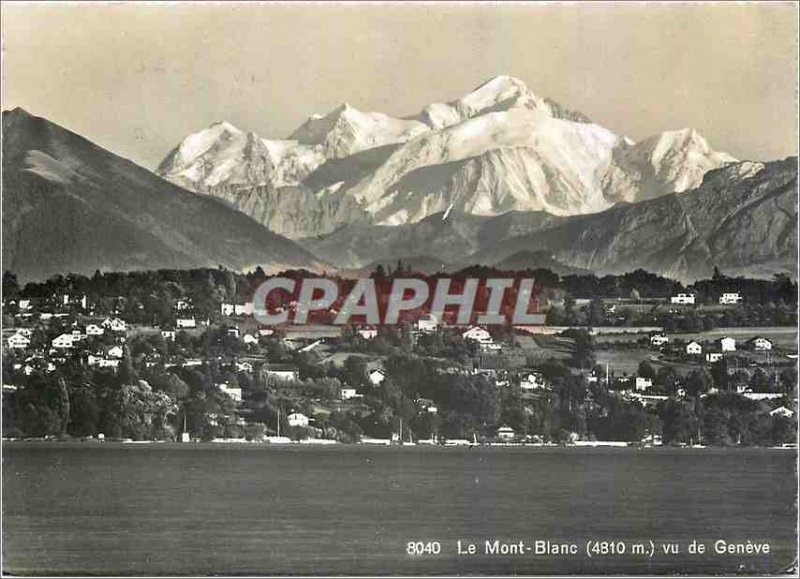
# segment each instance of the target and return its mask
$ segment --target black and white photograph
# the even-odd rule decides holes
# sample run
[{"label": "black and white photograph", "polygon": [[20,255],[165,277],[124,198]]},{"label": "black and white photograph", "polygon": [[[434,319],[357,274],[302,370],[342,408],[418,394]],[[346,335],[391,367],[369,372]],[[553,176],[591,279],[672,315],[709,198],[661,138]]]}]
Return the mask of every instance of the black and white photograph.
[{"label": "black and white photograph", "polygon": [[2,2],[2,460],[0,569],[4,577],[566,576],[798,576],[798,2]]}]

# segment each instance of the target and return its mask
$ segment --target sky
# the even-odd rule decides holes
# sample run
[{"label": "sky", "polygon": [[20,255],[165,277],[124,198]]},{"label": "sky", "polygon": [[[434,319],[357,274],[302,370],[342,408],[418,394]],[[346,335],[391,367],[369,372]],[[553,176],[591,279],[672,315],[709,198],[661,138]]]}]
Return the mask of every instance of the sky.
[{"label": "sky", "polygon": [[742,159],[770,160],[797,154],[797,3],[548,3],[544,4],[450,3],[133,4],[3,3],[2,109],[20,107],[72,130],[114,152],[152,169],[187,135],[222,119],[267,138],[285,138],[311,114],[327,112],[342,103],[397,116],[414,115],[428,103],[455,100],[498,73],[521,78],[533,91],[579,111],[614,132],[638,140],[665,130],[694,126],[714,147]]}]

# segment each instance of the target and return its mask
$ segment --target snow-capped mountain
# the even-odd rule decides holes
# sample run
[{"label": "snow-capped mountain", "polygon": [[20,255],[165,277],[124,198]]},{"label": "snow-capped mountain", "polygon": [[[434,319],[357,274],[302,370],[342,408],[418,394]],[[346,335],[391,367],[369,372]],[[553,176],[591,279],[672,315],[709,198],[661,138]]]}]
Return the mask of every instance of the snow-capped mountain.
[{"label": "snow-capped mountain", "polygon": [[313,115],[289,137],[301,144],[315,147],[324,154],[326,158],[340,158],[375,147],[404,142],[429,130],[428,126],[421,122],[414,120],[397,119],[378,112],[361,112],[346,103],[326,115]]},{"label": "snow-capped mountain", "polygon": [[218,122],[205,129],[186,137],[161,163],[156,172],[176,184],[195,191],[202,192],[223,186],[250,187],[270,185],[276,187],[296,185],[325,160],[321,148],[309,146],[290,140],[272,140],[262,139],[252,132],[248,133],[227,122]]},{"label": "snow-capped mountain", "polygon": [[[495,215],[510,211],[544,211],[558,216],[600,212],[619,202],[636,202],[699,186],[705,173],[736,160],[729,155],[714,151],[700,134],[691,129],[666,132],[636,143],[530,90],[519,78],[497,76],[456,101],[427,105],[419,114],[403,119],[373,112],[362,112],[346,104],[325,115],[313,115],[286,140],[266,140],[222,122],[188,137],[163,161],[157,173],[169,180],[191,190],[223,197],[273,230],[291,236],[323,235],[355,220],[394,225],[416,222],[432,214],[454,209],[479,215]],[[322,217],[304,225],[288,220],[286,211],[252,211],[257,205],[271,204],[270,197],[289,186],[298,199],[292,215],[308,210]],[[253,199],[254,191],[262,202]]]}]

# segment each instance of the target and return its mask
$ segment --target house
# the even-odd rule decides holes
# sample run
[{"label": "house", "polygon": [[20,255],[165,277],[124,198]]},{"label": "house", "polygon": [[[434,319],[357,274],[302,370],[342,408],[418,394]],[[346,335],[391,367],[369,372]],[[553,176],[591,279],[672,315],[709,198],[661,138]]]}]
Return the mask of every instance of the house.
[{"label": "house", "polygon": [[359,335],[364,339],[368,340],[377,337],[378,333],[377,328],[363,328],[358,330]]},{"label": "house", "polygon": [[669,343],[669,337],[664,334],[655,334],[650,337],[650,341],[651,345],[659,347]]},{"label": "house", "polygon": [[418,318],[416,325],[418,330],[422,332],[435,332],[438,328],[438,319],[435,315],[429,314],[424,314]]},{"label": "house", "polygon": [[671,304],[695,305],[695,295],[687,293],[680,293],[671,297],[670,300]]},{"label": "house", "polygon": [[227,329],[227,335],[238,339],[240,336],[240,331],[238,327],[231,327]]},{"label": "house", "polygon": [[64,333],[52,340],[51,344],[53,348],[68,349],[72,348],[74,344],[74,339],[71,333]]},{"label": "house", "polygon": [[734,292],[730,293],[724,293],[720,296],[719,300],[719,304],[724,305],[737,304],[742,302],[742,298],[739,293]]},{"label": "house", "polygon": [[510,426],[504,425],[498,429],[497,434],[497,438],[501,440],[508,441],[514,439],[516,435],[515,431]]},{"label": "house", "polygon": [[770,416],[776,416],[776,415],[788,418],[792,418],[794,416],[794,412],[790,409],[782,406],[770,411]]},{"label": "house", "polygon": [[384,371],[376,368],[369,372],[368,377],[370,381],[373,385],[378,386],[385,380],[386,376]]},{"label": "house", "polygon": [[99,336],[105,334],[105,329],[98,325],[94,324],[90,324],[86,326],[85,332],[87,336]]},{"label": "house", "polygon": [[719,340],[720,348],[722,352],[731,351],[736,351],[736,343],[735,339],[725,336]]},{"label": "house", "polygon": [[107,350],[106,355],[111,358],[116,358],[118,359],[123,357],[124,352],[122,347],[118,345],[113,346]]},{"label": "house", "polygon": [[127,326],[126,322],[118,318],[107,318],[102,322],[102,326],[106,329],[116,332],[123,332],[127,331]]},{"label": "house", "polygon": [[752,349],[756,351],[772,351],[772,342],[769,340],[762,337],[755,337],[747,341],[747,345]]},{"label": "house", "polygon": [[237,371],[242,372],[252,372],[253,370],[253,366],[251,363],[247,362],[238,362],[237,361],[236,366]]},{"label": "house", "polygon": [[241,388],[229,386],[228,384],[222,383],[221,384],[217,384],[217,388],[222,392],[226,394],[236,402],[242,402],[242,390]]},{"label": "house", "polygon": [[178,318],[176,321],[176,328],[196,328],[197,325],[194,316],[189,318]]},{"label": "house", "polygon": [[466,340],[471,340],[479,342],[492,342],[491,334],[485,329],[480,327],[475,326],[470,328],[466,331],[462,333],[462,337]]},{"label": "house", "polygon": [[520,387],[525,390],[544,389],[548,386],[547,385],[542,374],[535,372],[533,373],[529,373],[520,383]]},{"label": "house", "polygon": [[502,348],[501,344],[496,343],[492,341],[488,341],[484,342],[479,342],[480,350],[483,353],[495,352],[499,352]]},{"label": "house", "polygon": [[692,355],[698,355],[702,354],[702,347],[697,341],[693,341],[686,345],[685,350],[687,354]]},{"label": "house", "polygon": [[652,387],[653,383],[652,384],[652,379],[639,376],[637,376],[635,382],[635,387],[636,391],[644,391]]},{"label": "house", "polygon": [[31,338],[33,332],[32,329],[28,328],[18,328],[15,332],[27,338]]},{"label": "house", "polygon": [[162,329],[161,332],[161,336],[166,340],[174,342],[176,338],[176,331],[171,329]]},{"label": "house", "polygon": [[26,348],[30,346],[30,339],[18,332],[8,338],[7,341],[8,348],[15,349],[22,349]]},{"label": "house", "polygon": [[97,365],[102,368],[105,367],[116,368],[119,366],[120,360],[116,359],[100,359]]},{"label": "house", "polygon": [[298,371],[297,367],[291,364],[265,364],[262,368],[268,377],[272,377],[281,380],[298,380]]},{"label": "house", "polygon": [[343,400],[347,400],[355,398],[358,396],[355,388],[341,388],[340,391],[340,398]]},{"label": "house", "polygon": [[21,311],[27,311],[31,309],[32,309],[33,305],[32,304],[32,299],[28,298],[20,298],[18,302],[18,309]]},{"label": "house", "polygon": [[265,337],[274,335],[275,331],[274,329],[270,328],[259,328],[258,333],[260,337]]},{"label": "house", "polygon": [[290,427],[309,427],[309,418],[301,413],[294,412],[288,415],[287,419]]},{"label": "house", "polygon": [[222,316],[241,315],[251,315],[253,312],[253,306],[252,302],[247,302],[243,304],[222,303],[220,308]]},{"label": "house", "polygon": [[723,358],[723,354],[720,352],[707,352],[705,357],[707,362],[712,363],[713,363],[717,362]]},{"label": "house", "polygon": [[176,300],[175,307],[175,311],[184,311],[190,309],[192,305],[190,298],[180,298]]},{"label": "house", "polygon": [[253,334],[248,334],[244,335],[242,339],[243,343],[247,345],[251,345],[258,344],[259,340],[259,338]]}]

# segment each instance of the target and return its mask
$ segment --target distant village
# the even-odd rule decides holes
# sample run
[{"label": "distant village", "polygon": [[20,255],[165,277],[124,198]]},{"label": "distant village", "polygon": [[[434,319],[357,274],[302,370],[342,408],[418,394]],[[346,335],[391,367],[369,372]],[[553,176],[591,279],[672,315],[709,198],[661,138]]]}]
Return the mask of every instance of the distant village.
[{"label": "distant village", "polygon": [[[555,283],[546,293],[547,324],[531,327],[456,325],[449,314],[440,319],[424,311],[414,312],[395,326],[350,325],[258,326],[246,296],[252,281],[227,272],[211,270],[180,280],[165,274],[137,283],[134,278],[65,280],[23,289],[4,277],[3,322],[3,434],[5,438],[332,444],[336,443],[473,445],[477,444],[662,445],[696,446],[725,445],[783,446],[792,444],[796,438],[797,375],[796,304],[750,299],[743,292],[723,291],[710,295],[707,287],[659,296],[619,290],[616,295],[576,298]],[[128,293],[109,293],[116,284],[132,288]]]}]

